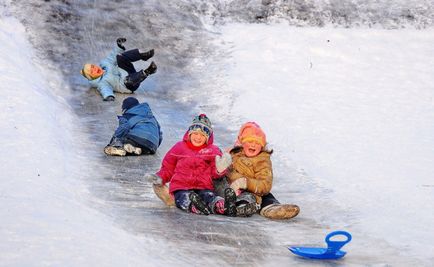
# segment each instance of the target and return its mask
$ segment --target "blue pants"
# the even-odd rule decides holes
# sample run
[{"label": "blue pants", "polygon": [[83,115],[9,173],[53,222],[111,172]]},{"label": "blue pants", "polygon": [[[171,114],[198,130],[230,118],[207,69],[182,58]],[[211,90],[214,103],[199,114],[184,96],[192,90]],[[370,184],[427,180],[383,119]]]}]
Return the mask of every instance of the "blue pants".
[{"label": "blue pants", "polygon": [[213,191],[211,190],[179,190],[174,192],[175,202],[176,206],[182,210],[189,212],[191,211],[191,202],[189,197],[190,193],[194,192],[197,193],[202,200],[214,214],[215,203],[220,200],[223,200],[223,198],[215,195]]}]

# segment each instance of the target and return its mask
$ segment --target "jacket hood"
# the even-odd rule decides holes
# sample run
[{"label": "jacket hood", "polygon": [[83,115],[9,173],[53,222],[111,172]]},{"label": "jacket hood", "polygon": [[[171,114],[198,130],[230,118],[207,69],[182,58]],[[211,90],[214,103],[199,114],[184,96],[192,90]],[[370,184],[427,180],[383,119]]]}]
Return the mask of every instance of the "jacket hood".
[{"label": "jacket hood", "polygon": [[124,114],[140,115],[149,116],[153,116],[153,114],[150,107],[147,103],[144,103],[137,105],[125,111]]}]

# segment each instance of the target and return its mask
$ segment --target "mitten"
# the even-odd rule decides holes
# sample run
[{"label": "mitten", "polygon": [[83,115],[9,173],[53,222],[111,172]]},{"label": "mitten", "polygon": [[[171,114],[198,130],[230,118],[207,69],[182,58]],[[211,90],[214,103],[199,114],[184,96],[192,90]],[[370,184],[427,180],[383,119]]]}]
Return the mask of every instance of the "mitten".
[{"label": "mitten", "polygon": [[246,189],[247,187],[247,181],[245,177],[240,177],[242,178],[239,178],[233,182],[231,183],[230,187],[236,192],[240,189]]},{"label": "mitten", "polygon": [[224,171],[230,166],[232,162],[232,158],[230,154],[226,152],[225,151],[222,155],[222,156],[217,155],[215,158],[215,162],[216,168],[218,173],[222,173]]},{"label": "mitten", "polygon": [[117,46],[123,50],[124,50],[126,49],[124,45],[122,44],[126,42],[126,38],[121,38],[123,37],[119,38],[118,38],[116,42],[117,42]]},{"label": "mitten", "polygon": [[154,185],[162,185],[163,183],[162,178],[155,174],[149,174],[145,176],[145,179],[152,183]]}]

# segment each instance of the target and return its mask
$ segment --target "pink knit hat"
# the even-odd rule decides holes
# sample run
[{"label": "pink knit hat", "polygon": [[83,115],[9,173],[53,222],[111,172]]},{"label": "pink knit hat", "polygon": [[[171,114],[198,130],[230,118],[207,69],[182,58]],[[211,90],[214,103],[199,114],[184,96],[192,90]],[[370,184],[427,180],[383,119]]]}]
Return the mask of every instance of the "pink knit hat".
[{"label": "pink knit hat", "polygon": [[247,122],[241,126],[237,139],[234,146],[240,146],[244,143],[253,141],[258,143],[263,147],[265,147],[266,143],[266,136],[265,134],[258,124],[254,122]]}]

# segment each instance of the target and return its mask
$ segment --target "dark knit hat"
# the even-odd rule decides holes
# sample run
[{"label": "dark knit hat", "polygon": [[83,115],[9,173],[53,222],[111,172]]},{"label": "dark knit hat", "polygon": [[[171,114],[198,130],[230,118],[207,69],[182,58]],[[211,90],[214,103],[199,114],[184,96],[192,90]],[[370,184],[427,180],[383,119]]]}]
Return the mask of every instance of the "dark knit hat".
[{"label": "dark knit hat", "polygon": [[211,122],[208,117],[204,114],[200,114],[193,119],[191,126],[190,126],[188,131],[189,133],[190,134],[195,131],[201,131],[207,137],[207,141],[211,135],[213,131]]},{"label": "dark knit hat", "polygon": [[139,105],[139,101],[134,97],[129,97],[125,99],[124,100],[122,104],[122,111],[124,112],[129,109],[137,105]]}]

